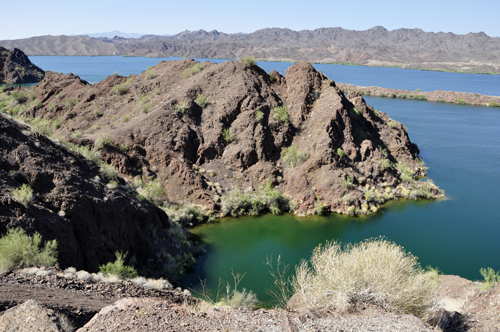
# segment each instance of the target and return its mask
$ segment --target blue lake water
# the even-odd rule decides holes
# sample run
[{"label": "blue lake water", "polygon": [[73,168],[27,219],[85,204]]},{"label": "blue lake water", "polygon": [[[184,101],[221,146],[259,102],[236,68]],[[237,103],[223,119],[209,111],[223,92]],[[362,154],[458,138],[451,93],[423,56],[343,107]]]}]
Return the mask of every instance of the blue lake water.
[{"label": "blue lake water", "polygon": [[[207,244],[207,252],[199,261],[195,274],[184,279],[184,288],[197,284],[200,278],[206,279],[209,286],[216,288],[219,277],[230,280],[230,272],[247,273],[240,286],[256,291],[260,299],[267,300],[264,290],[272,281],[264,262],[267,256],[280,256],[284,262],[293,265],[308,257],[315,246],[328,240],[353,242],[372,237],[383,236],[401,245],[418,257],[421,264],[440,268],[445,274],[455,274],[471,279],[481,279],[479,268],[488,266],[500,271],[500,218],[497,209],[500,205],[500,109],[418,101],[372,97],[366,97],[366,102],[407,126],[411,140],[419,145],[423,159],[430,168],[428,175],[438,186],[446,191],[447,199],[435,201],[400,201],[389,203],[383,211],[371,217],[353,218],[335,215],[301,218],[291,215],[275,216],[271,215],[225,220],[219,223],[200,226],[192,230]],[[337,81],[361,85],[372,85],[413,90],[419,88],[425,91],[438,89],[474,92],[500,96],[500,76],[417,71],[394,68],[377,68],[333,65],[316,65],[326,76]],[[100,80],[116,71],[121,75],[138,74],[149,65],[153,65],[163,59],[108,57],[30,57],[33,62],[46,70],[72,72],[91,82]],[[258,62],[268,72],[274,69],[282,73],[292,64],[273,62]]]}]

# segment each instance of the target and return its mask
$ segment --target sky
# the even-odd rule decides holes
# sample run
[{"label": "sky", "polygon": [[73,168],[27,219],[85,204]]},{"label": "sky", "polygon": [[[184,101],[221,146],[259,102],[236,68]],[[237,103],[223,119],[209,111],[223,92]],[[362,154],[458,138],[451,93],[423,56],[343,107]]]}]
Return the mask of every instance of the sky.
[{"label": "sky", "polygon": [[175,1],[88,0],[84,1],[35,0],[7,1],[2,2],[0,40],[25,38],[44,35],[68,35],[106,32],[116,30],[128,33],[159,34],[174,34],[187,30],[193,31],[201,29],[209,31],[214,30],[227,33],[249,33],[260,29],[276,27],[297,30],[313,30],[318,28],[333,27],[355,30],[366,30],[376,26],[382,26],[389,30],[404,28],[419,28],[427,32],[451,32],[458,34],[481,31],[492,37],[500,37],[500,26],[498,18],[500,11],[500,0],[453,1],[445,0],[398,1],[392,0],[322,1],[314,0],[304,1],[286,0],[254,0],[249,2],[220,0],[208,1],[203,0]]}]

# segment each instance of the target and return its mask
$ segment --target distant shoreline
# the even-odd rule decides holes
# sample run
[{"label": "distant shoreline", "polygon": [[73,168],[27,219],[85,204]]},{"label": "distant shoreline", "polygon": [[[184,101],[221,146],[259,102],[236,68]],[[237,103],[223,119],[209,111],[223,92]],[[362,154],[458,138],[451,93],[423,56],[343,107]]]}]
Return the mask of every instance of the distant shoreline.
[{"label": "distant shoreline", "polygon": [[344,93],[355,92],[365,96],[370,96],[390,98],[394,98],[437,102],[452,103],[462,105],[467,105],[489,107],[500,107],[500,96],[490,96],[477,93],[450,91],[439,90],[424,92],[417,90],[413,91],[398,89],[393,89],[374,86],[370,86],[366,87],[343,83],[336,82],[336,84]]}]

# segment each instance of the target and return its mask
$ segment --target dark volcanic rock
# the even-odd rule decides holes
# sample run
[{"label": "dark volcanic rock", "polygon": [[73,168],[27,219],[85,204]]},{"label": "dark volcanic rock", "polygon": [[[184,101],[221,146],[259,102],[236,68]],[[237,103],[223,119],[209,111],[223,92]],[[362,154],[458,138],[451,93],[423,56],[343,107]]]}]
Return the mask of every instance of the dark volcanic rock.
[{"label": "dark volcanic rock", "polygon": [[19,49],[15,48],[11,51],[0,46],[0,84],[6,83],[10,84],[33,83],[41,81],[44,76],[44,71],[30,62],[28,57]]},{"label": "dark volcanic rock", "polygon": [[[168,262],[164,260],[167,252],[173,253],[174,242],[170,233],[170,223],[167,216],[163,211],[147,201],[140,201],[121,187],[113,188],[105,183],[99,172],[99,168],[94,163],[37,133],[31,132],[29,127],[0,116],[0,233],[4,234],[7,228],[21,227],[31,234],[37,230],[47,240],[58,239],[59,263],[62,267],[72,266],[89,271],[96,271],[99,265],[115,260],[114,251],[128,252],[130,260],[146,273],[163,273]],[[26,206],[14,200],[11,192],[23,184],[28,184],[34,191],[34,197],[31,203]],[[182,254],[186,250],[179,245],[175,254]],[[162,249],[166,254],[160,256]]]},{"label": "dark volcanic rock", "polygon": [[[413,178],[421,177],[426,173],[417,160],[418,148],[409,139],[404,127],[366,104],[362,97],[355,93],[345,96],[335,84],[307,63],[299,63],[287,69],[286,78],[273,71],[272,77],[257,66],[250,67],[242,61],[217,64],[205,62],[201,72],[186,78],[183,72],[199,62],[192,60],[161,62],[147,72],[129,77],[111,76],[92,86],[73,75],[61,75],[51,72],[32,90],[43,105],[26,110],[22,115],[29,118],[42,117],[63,119],[58,133],[79,144],[92,144],[102,134],[110,135],[114,143],[101,150],[103,158],[128,178],[139,175],[145,180],[157,178],[167,190],[163,200],[187,204],[196,204],[215,211],[220,210],[220,198],[234,188],[256,188],[269,182],[298,204],[298,214],[315,213],[321,210],[352,214],[372,213],[385,201],[402,196],[414,198],[421,195],[419,182],[402,180],[400,171],[389,164],[398,162],[407,165]],[[307,155],[306,161],[294,167],[284,159],[285,148],[292,145]],[[290,115],[290,125],[282,124],[275,118],[275,107],[286,106]],[[426,185],[431,198],[439,196],[439,191],[431,185]],[[200,105],[195,99],[201,94],[208,99],[207,105]],[[84,134],[83,138],[72,138],[76,132]],[[233,135],[231,139],[224,138],[228,130]],[[257,111],[261,112],[263,118],[257,119]]]}]

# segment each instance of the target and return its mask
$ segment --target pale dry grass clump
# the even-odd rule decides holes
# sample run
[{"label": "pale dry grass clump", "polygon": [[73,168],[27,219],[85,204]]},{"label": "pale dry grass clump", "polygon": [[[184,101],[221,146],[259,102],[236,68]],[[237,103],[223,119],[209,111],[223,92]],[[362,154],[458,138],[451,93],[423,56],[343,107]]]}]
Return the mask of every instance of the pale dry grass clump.
[{"label": "pale dry grass clump", "polygon": [[368,303],[377,305],[393,312],[413,314],[417,316],[422,316],[425,310],[432,304],[437,283],[434,279],[422,270],[415,256],[405,252],[403,248],[390,241],[378,238],[366,240],[357,244],[349,244],[343,250],[339,242],[331,242],[314,249],[310,262],[304,261],[296,268],[296,274],[293,279],[293,285],[294,293],[299,294],[303,306],[307,308],[332,306],[341,309],[347,309],[359,303]]}]

